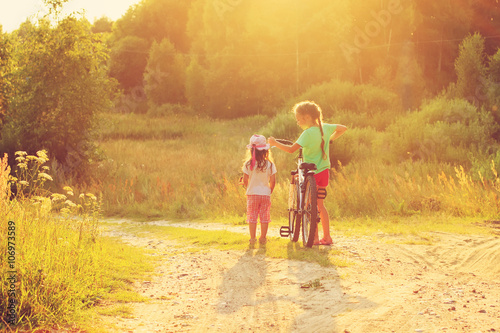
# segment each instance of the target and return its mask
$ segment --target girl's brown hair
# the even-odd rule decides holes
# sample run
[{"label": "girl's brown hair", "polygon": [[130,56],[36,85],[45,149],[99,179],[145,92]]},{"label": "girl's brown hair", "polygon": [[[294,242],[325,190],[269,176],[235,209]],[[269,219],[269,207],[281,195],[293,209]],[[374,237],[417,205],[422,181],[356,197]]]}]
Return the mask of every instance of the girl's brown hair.
[{"label": "girl's brown hair", "polygon": [[296,114],[305,115],[309,115],[316,123],[318,125],[321,132],[321,146],[323,159],[327,159],[327,155],[325,151],[325,145],[324,134],[322,126],[322,111],[319,105],[314,102],[310,101],[304,101],[296,104],[293,108],[293,112]]},{"label": "girl's brown hair", "polygon": [[269,150],[259,150],[254,147],[248,150],[249,154],[245,162],[245,166],[250,166],[252,161],[252,150],[255,149],[255,153],[256,165],[257,169],[262,172],[266,172],[265,171],[267,167],[267,162],[268,160],[272,162],[272,158]]}]

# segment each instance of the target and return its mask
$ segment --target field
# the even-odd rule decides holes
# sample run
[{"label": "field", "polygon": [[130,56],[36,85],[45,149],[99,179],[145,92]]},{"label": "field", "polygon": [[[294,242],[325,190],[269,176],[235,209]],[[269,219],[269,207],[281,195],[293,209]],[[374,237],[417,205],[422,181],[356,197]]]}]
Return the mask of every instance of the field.
[{"label": "field", "polygon": [[[15,31],[4,30],[0,21],[0,332],[73,332],[97,333],[114,332],[500,332],[500,106],[500,41],[495,24],[500,18],[498,1],[463,1],[451,7],[451,1],[344,1],[138,0],[116,21],[103,16],[91,23],[84,8],[66,13],[66,0],[44,0],[39,12],[28,17]],[[325,203],[330,219],[331,246],[318,245],[308,248],[279,235],[280,226],[287,225],[291,170],[296,169],[294,154],[270,149],[278,171],[272,199],[271,222],[266,242],[252,243],[246,219],[246,192],[240,181],[251,135],[258,134],[296,141],[302,131],[291,111],[300,101],[314,101],[322,111],[296,117],[305,128],[322,122],[347,126],[347,132],[329,145],[331,173]]]},{"label": "field", "polygon": [[[362,332],[375,323],[383,331],[402,327],[432,331],[440,325],[456,332],[463,327],[480,330],[497,329],[499,316],[496,302],[479,303],[478,295],[497,300],[498,280],[498,179],[493,161],[488,175],[475,175],[460,165],[409,160],[398,163],[386,163],[381,159],[367,160],[334,166],[327,202],[335,246],[307,249],[279,238],[278,227],[287,223],[288,171],[294,167],[294,156],[275,150],[271,151],[279,171],[277,185],[273,194],[272,221],[267,247],[248,247],[244,190],[238,183],[249,137],[254,133],[273,134],[270,118],[262,116],[225,121],[183,116],[157,116],[126,114],[107,114],[104,119],[100,145],[104,158],[95,169],[95,181],[60,192],[73,201],[65,202],[61,217],[53,217],[49,207],[60,209],[62,205],[42,199],[1,203],[23,237],[18,247],[31,250],[18,257],[22,295],[20,310],[24,317],[24,327],[80,327],[90,331],[128,331],[141,328],[163,327],[172,332],[238,330],[245,326],[258,331],[307,331],[312,327],[319,330]],[[455,316],[448,304],[466,305],[467,311]],[[251,286],[249,292],[237,297],[234,291]],[[81,217],[76,219],[67,214],[75,206],[81,208],[73,211]],[[199,313],[195,308],[210,307],[208,313]],[[173,306],[170,318],[160,314]],[[340,139],[333,149],[345,149]],[[467,289],[466,300],[456,291]],[[367,316],[365,321],[355,321],[359,315]],[[475,318],[480,311],[487,311],[487,315]],[[198,295],[197,287],[207,291]],[[389,304],[391,297],[401,300]],[[43,238],[36,230],[44,230]]]},{"label": "field", "polygon": [[[271,119],[261,116],[228,121],[221,121],[185,116],[157,117],[129,114],[113,114],[106,117],[106,126],[101,138],[101,146],[107,158],[98,168],[99,181],[89,187],[90,192],[103,194],[103,208],[107,215],[145,219],[161,219],[202,220],[217,218],[233,224],[244,223],[245,198],[243,189],[238,184],[242,164],[246,154],[245,146],[252,134],[275,135],[269,125]],[[361,224],[371,225],[370,219],[398,220],[403,218],[417,231],[419,227],[430,229],[437,227],[426,225],[429,216],[438,221],[451,221],[459,230],[468,218],[490,220],[499,215],[498,194],[500,183],[493,161],[485,162],[489,169],[483,170],[483,174],[450,163],[407,159],[398,163],[386,163],[379,153],[377,158],[354,161],[346,165],[335,165],[326,203],[331,215],[342,225],[342,221],[365,221]],[[289,171],[294,168],[294,156],[273,148],[272,153],[278,169],[277,185],[273,197],[272,216],[278,221],[286,217]],[[334,144],[332,154],[349,148],[341,139]],[[408,232],[407,224],[399,229],[393,224],[394,232]]]},{"label": "field", "polygon": [[[126,209],[119,205],[120,199],[112,196],[104,199],[113,215],[106,227],[131,245],[151,249],[162,258],[155,269],[159,275],[136,284],[138,292],[150,296],[150,302],[132,304],[129,315],[109,318],[104,322],[116,331],[165,329],[170,332],[231,332],[245,329],[262,332],[363,332],[374,331],[386,332],[494,331],[500,329],[498,265],[497,192],[498,181],[493,164],[487,181],[473,174],[462,166],[436,162],[408,161],[397,164],[368,161],[335,167],[326,205],[332,217],[331,229],[335,246],[307,249],[279,238],[278,227],[286,223],[288,171],[293,168],[293,156],[274,150],[273,155],[279,171],[278,184],[273,195],[273,221],[267,246],[254,248],[248,246],[247,226],[244,222],[244,191],[237,183],[247,141],[254,132],[269,135],[269,119],[261,117],[231,121],[174,118],[149,120],[132,115],[112,115],[110,120],[121,123],[120,136],[103,136],[103,148],[114,161],[118,174],[124,175],[131,193],[148,193],[142,203],[130,199]],[[155,137],[137,134],[141,126],[146,126],[159,135]],[[124,150],[129,154],[146,152],[141,159],[122,158]],[[134,135],[125,128],[128,122],[135,124]],[[172,134],[176,125],[189,123],[187,128],[179,125],[175,139]]]}]

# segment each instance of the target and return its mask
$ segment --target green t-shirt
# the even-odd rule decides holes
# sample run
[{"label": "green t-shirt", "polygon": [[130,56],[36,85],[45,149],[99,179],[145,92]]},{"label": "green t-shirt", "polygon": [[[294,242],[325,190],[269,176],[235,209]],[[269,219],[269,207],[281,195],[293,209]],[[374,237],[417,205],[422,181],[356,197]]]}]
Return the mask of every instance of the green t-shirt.
[{"label": "green t-shirt", "polygon": [[318,126],[311,127],[305,130],[296,141],[303,149],[304,162],[309,163],[314,163],[317,167],[316,174],[330,168],[329,147],[329,140],[331,136],[335,131],[338,125],[334,124],[327,124],[323,123],[323,128],[325,145],[324,148],[326,155],[326,159],[323,159],[321,145],[321,132]]}]

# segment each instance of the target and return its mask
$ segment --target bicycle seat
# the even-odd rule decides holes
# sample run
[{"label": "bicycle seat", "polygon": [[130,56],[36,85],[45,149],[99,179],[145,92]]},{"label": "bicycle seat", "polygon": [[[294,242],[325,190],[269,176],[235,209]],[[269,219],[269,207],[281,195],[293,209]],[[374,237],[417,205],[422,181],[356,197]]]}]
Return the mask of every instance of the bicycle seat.
[{"label": "bicycle seat", "polygon": [[316,170],[317,168],[315,164],[313,163],[301,163],[299,167],[302,170]]}]

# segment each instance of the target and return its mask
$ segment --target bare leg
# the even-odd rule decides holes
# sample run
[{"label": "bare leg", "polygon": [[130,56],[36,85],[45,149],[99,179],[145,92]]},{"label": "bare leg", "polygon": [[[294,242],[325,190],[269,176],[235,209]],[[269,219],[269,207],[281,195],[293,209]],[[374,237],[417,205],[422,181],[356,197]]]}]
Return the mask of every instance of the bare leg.
[{"label": "bare leg", "polygon": [[[320,214],[321,224],[322,222],[323,233],[324,235],[323,240],[327,242],[332,242],[332,239],[330,233],[329,227],[330,221],[328,211],[327,211],[325,206],[324,205],[324,199],[318,199],[317,202],[318,210]],[[323,189],[326,187],[318,187]]]},{"label": "bare leg", "polygon": [[255,242],[256,236],[257,223],[249,223],[250,238],[251,236],[250,242]]},{"label": "bare leg", "polygon": [[266,242],[266,238],[268,230],[269,223],[261,223],[261,234],[260,241],[262,244]]}]

